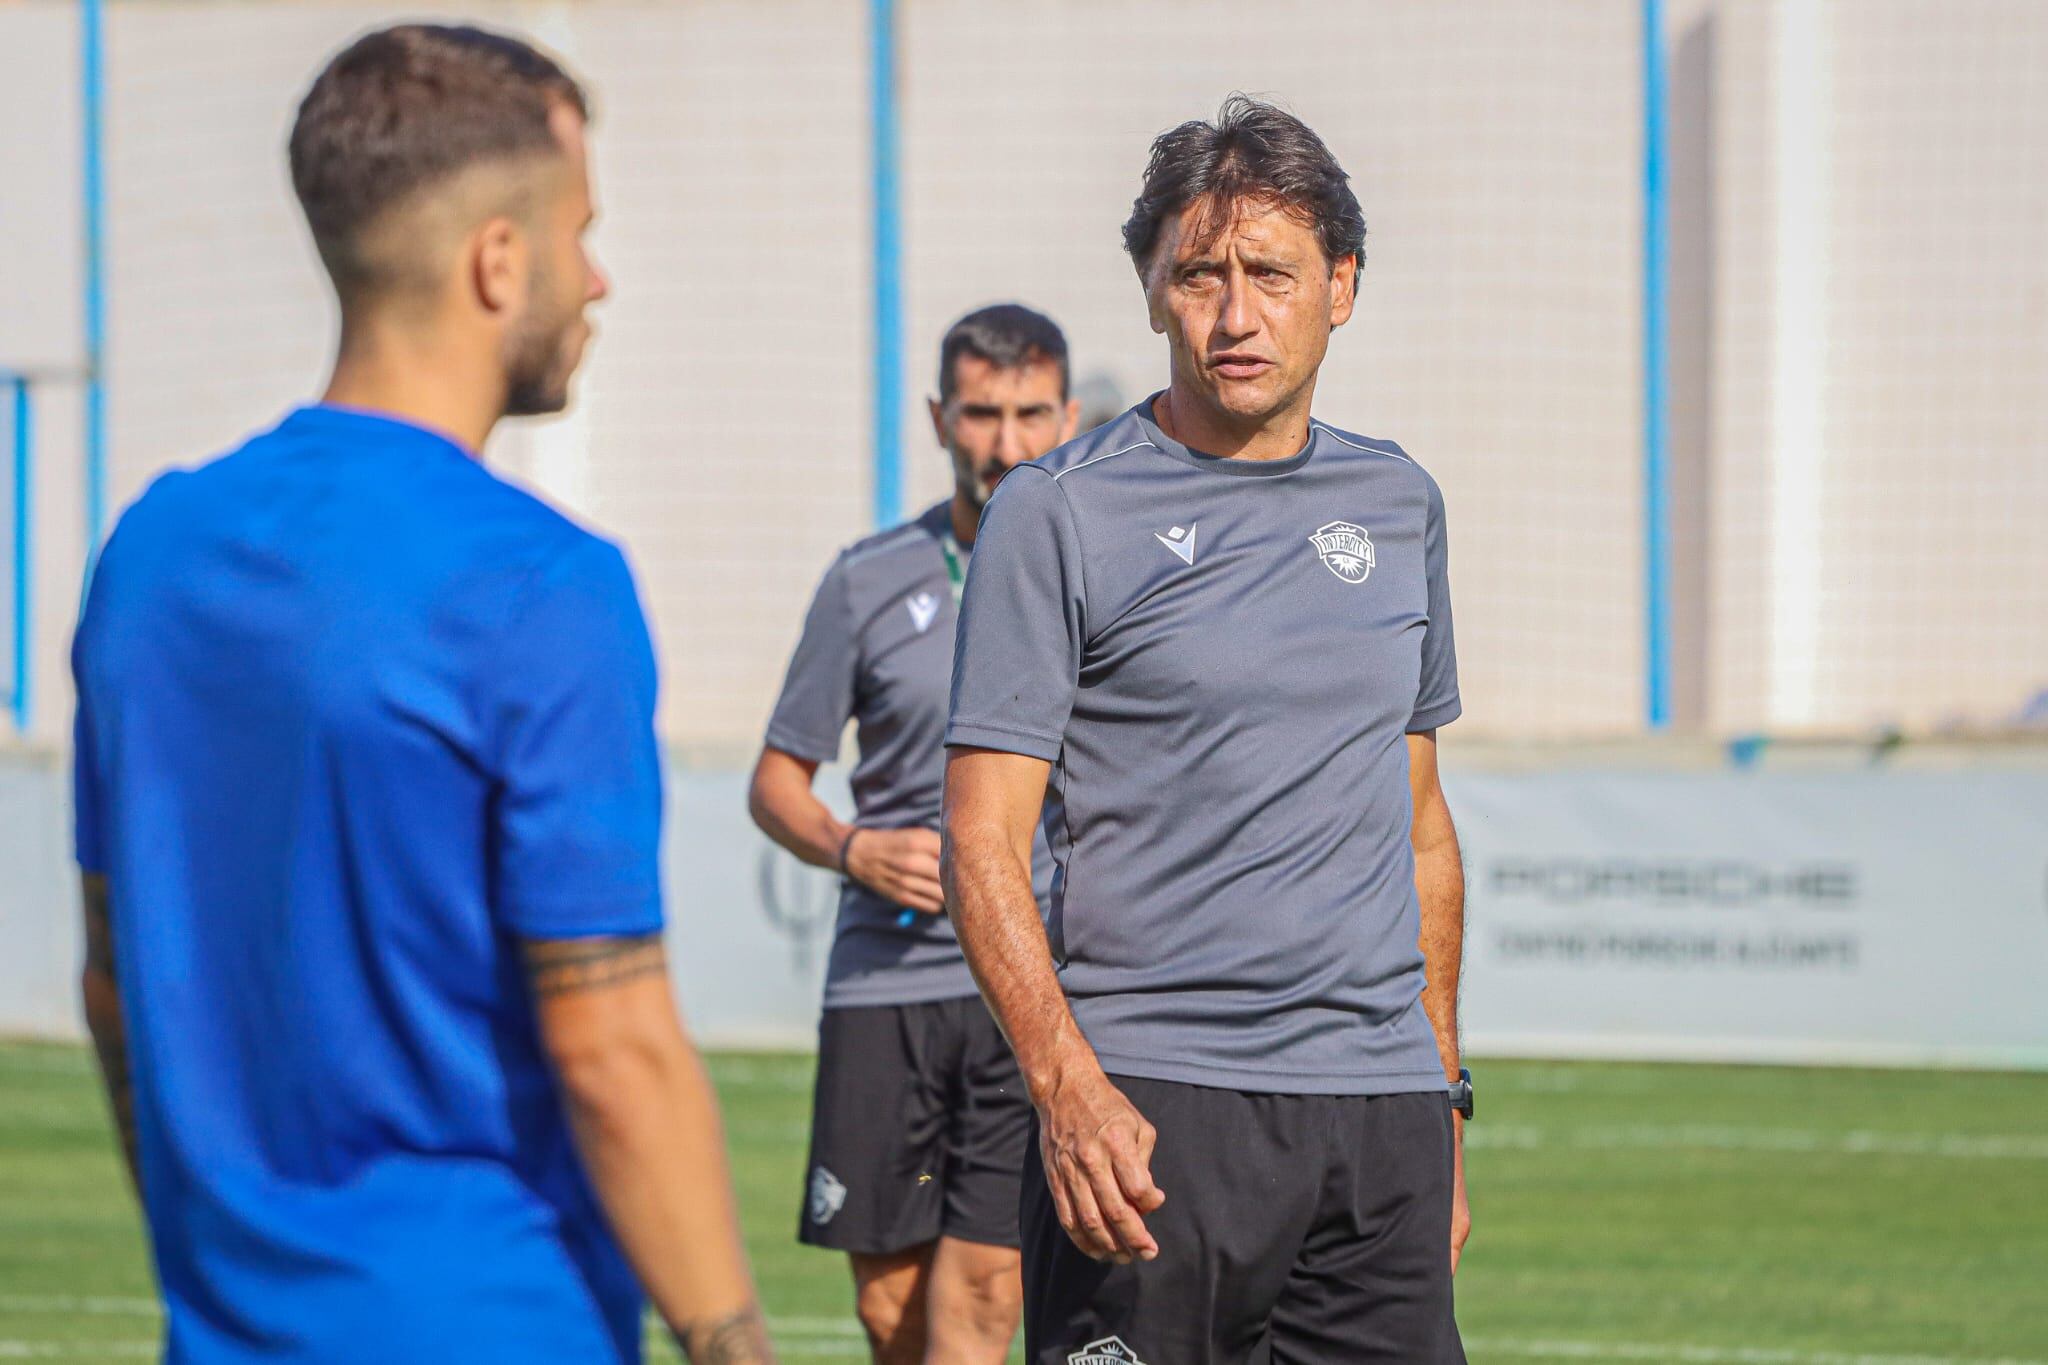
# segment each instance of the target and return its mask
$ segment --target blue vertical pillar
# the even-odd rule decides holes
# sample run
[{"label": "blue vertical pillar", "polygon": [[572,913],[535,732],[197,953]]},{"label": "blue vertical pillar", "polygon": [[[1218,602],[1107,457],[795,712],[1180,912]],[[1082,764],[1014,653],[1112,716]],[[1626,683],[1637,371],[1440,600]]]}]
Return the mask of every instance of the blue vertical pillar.
[{"label": "blue vertical pillar", "polygon": [[1671,548],[1669,498],[1668,325],[1667,65],[1661,0],[1642,0],[1643,138],[1643,293],[1642,314],[1645,600],[1646,720],[1651,731],[1665,730],[1671,722]]},{"label": "blue vertical pillar", "polygon": [[9,707],[16,732],[26,732],[30,712],[32,617],[31,569],[33,562],[30,507],[33,490],[32,463],[34,447],[31,384],[27,376],[10,376],[12,477],[11,668]]},{"label": "blue vertical pillar", "polygon": [[903,516],[903,319],[897,117],[895,8],[893,0],[870,0],[870,74],[873,261],[873,517],[878,528],[895,524]]},{"label": "blue vertical pillar", "polygon": [[104,149],[104,14],[102,0],[80,0],[81,74],[84,137],[82,182],[85,247],[84,275],[85,391],[85,501],[88,556],[95,554],[106,524],[107,498],[107,428],[104,374],[106,323]]}]

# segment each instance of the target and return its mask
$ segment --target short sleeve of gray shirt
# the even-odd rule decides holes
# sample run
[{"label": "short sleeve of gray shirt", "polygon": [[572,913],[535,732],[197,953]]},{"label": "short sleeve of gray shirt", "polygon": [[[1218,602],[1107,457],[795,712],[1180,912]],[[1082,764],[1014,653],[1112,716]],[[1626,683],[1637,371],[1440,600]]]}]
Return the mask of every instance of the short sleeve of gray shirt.
[{"label": "short sleeve of gray shirt", "polygon": [[1280,1093],[1386,1093],[1441,1088],[1444,1074],[1421,997],[1425,986],[1412,862],[1406,735],[1443,726],[1459,714],[1443,499],[1434,481],[1397,447],[1314,424],[1305,449],[1284,461],[1218,460],[1171,441],[1140,408],[1004,479],[984,515],[963,604],[946,743],[1027,754],[1053,764],[1046,825],[1060,869],[1047,931],[1074,1014],[1109,1072]]},{"label": "short sleeve of gray shirt", "polygon": [[1071,513],[1053,478],[1037,465],[1023,465],[1003,480],[984,514],[969,591],[974,605],[971,615],[964,602],[954,660],[953,703],[945,742],[1019,753],[1049,761],[1058,759],[1081,668],[1085,609],[1084,564]]},{"label": "short sleeve of gray shirt", "polygon": [[[865,539],[838,555],[814,595],[765,736],[767,746],[814,763],[835,761],[848,720],[857,722],[858,759],[849,777],[860,826],[937,829],[943,784],[943,739],[957,612],[941,540],[951,526],[949,504],[941,503],[905,525]],[[908,1005],[975,995],[977,991],[948,916],[905,911],[857,882],[844,879],[827,973],[826,1008]],[[1035,880],[1041,897],[1049,896],[1052,856],[1042,837],[1034,851]]]},{"label": "short sleeve of gray shirt", "polygon": [[817,588],[768,726],[767,745],[811,762],[825,763],[837,760],[843,731],[851,715],[859,648],[848,598],[846,555],[837,556]]}]

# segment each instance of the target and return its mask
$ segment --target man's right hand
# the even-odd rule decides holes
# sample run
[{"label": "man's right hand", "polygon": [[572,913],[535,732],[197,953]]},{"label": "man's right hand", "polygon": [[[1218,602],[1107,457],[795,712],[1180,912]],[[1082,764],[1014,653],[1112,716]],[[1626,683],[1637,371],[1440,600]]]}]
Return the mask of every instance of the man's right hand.
[{"label": "man's right hand", "polygon": [[1091,1064],[1056,1082],[1039,1105],[1041,1155],[1060,1222],[1079,1249],[1092,1258],[1124,1264],[1157,1257],[1158,1244],[1145,1225],[1144,1217],[1165,1203],[1165,1194],[1153,1183],[1149,1169],[1157,1132],[1097,1066]]},{"label": "man's right hand", "polygon": [[845,873],[893,904],[928,914],[941,914],[944,908],[940,879],[941,835],[927,828],[875,829],[863,827],[853,836],[846,850]]}]

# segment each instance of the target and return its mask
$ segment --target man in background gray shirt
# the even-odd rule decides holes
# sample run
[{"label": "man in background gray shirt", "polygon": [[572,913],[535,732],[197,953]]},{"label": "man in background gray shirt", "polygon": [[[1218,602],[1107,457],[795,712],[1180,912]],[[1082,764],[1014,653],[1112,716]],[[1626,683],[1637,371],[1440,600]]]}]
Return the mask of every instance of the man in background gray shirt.
[{"label": "man in background gray shirt", "polygon": [[[1069,395],[1066,339],[1051,319],[1011,303],[975,311],[951,327],[940,348],[939,396],[930,404],[935,433],[953,458],[954,494],[906,524],[856,543],[838,556],[817,591],[768,729],[749,799],[757,823],[788,850],[845,878],[827,976],[802,1241],[850,1253],[861,1317],[877,1362],[991,1364],[1005,1360],[1019,1314],[1017,1209],[1031,1113],[1012,1055],[977,993],[942,905],[937,881],[944,728],[959,595],[984,503],[1010,469],[1072,437],[1079,406]],[[852,775],[856,822],[843,824],[811,792],[816,766],[836,758],[847,720],[856,720],[859,761]],[[1036,853],[1038,893],[1050,887],[1051,856],[1041,840]]]},{"label": "man in background gray shirt", "polygon": [[[1456,1005],[1463,895],[1455,835],[1436,777],[1435,729],[1459,715],[1443,503],[1437,484],[1394,443],[1351,435],[1311,418],[1315,381],[1333,329],[1350,317],[1365,224],[1344,173],[1315,133],[1283,111],[1234,95],[1215,124],[1191,121],[1159,137],[1124,238],[1170,352],[1170,386],[1122,417],[1009,476],[987,509],[962,612],[947,743],[944,885],[968,960],[1015,1050],[1037,1111],[1042,1159],[1026,1170],[1023,1212],[1026,1348],[1034,1365],[1462,1362],[1450,1278],[1465,1235]],[[1043,926],[1030,891],[1030,850],[1042,803],[1059,873]]]}]

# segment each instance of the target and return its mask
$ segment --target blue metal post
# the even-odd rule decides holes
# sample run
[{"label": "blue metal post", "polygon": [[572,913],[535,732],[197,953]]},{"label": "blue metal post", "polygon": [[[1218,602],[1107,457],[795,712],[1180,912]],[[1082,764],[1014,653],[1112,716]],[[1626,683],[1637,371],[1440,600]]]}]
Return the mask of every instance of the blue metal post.
[{"label": "blue metal post", "polygon": [[1667,74],[1661,0],[1642,0],[1644,187],[1643,240],[1643,401],[1647,722],[1650,730],[1664,730],[1671,722],[1671,558],[1669,510],[1668,313]]},{"label": "blue metal post", "polygon": [[12,645],[9,705],[16,732],[26,732],[30,705],[30,657],[32,634],[32,599],[30,579],[32,562],[30,504],[32,493],[33,418],[30,381],[24,374],[11,376],[12,405]]},{"label": "blue metal post", "polygon": [[895,0],[870,0],[871,111],[873,223],[873,459],[874,463],[873,512],[877,528],[895,524],[903,515],[902,407],[903,403],[903,321],[895,55]]},{"label": "blue metal post", "polygon": [[95,554],[106,524],[107,484],[107,428],[104,377],[106,324],[104,150],[104,61],[102,0],[80,0],[84,146],[82,182],[85,241],[84,322],[86,357],[85,394],[85,494],[88,555]]}]

